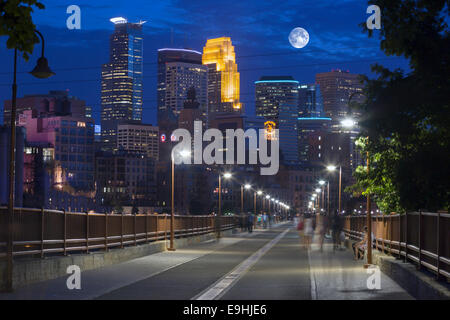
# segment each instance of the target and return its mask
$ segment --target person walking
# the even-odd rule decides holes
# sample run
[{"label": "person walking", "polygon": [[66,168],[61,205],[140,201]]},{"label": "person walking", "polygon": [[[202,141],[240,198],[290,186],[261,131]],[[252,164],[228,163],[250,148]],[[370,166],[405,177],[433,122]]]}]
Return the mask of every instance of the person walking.
[{"label": "person walking", "polygon": [[309,250],[311,245],[313,235],[314,231],[313,222],[313,218],[312,216],[308,214],[305,218],[304,223],[304,245],[305,249]]},{"label": "person walking", "polygon": [[328,220],[326,215],[320,215],[319,218],[319,227],[318,225],[319,231],[318,229],[319,238],[320,252],[323,252],[323,245],[325,237],[325,235],[328,229]]},{"label": "person walking", "polygon": [[249,233],[252,233],[253,231],[254,218],[252,213],[250,213],[248,214],[247,223],[247,228]]},{"label": "person walking", "polygon": [[297,230],[299,234],[300,246],[302,248],[303,248],[305,243],[304,240],[304,220],[303,216],[301,216],[297,219],[296,217],[295,221],[297,224]]},{"label": "person walking", "polygon": [[342,225],[342,221],[341,217],[338,212],[335,212],[333,216],[332,223],[332,229],[333,247],[333,251],[342,249],[341,248],[341,239]]}]

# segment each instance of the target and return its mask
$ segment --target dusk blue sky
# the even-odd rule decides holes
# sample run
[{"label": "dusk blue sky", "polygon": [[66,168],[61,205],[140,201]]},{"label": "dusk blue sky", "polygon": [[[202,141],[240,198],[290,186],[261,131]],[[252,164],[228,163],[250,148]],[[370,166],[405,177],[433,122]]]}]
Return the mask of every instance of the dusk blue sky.
[{"label": "dusk blue sky", "polygon": [[[144,122],[156,124],[156,49],[165,47],[190,48],[201,51],[207,39],[222,36],[230,36],[236,51],[238,69],[241,75],[241,98],[249,115],[254,115],[254,81],[265,75],[290,75],[302,83],[313,83],[316,73],[338,68],[371,76],[370,65],[377,62],[391,68],[400,67],[407,70],[407,63],[403,58],[385,56],[379,49],[378,33],[371,39],[361,31],[359,24],[367,20],[367,1],[361,0],[299,0],[271,1],[255,0],[233,1],[208,1],[202,0],[180,1],[161,0],[157,1],[130,0],[126,1],[102,0],[49,0],[44,2],[46,10],[37,10],[33,16],[35,23],[46,39],[46,55],[52,68],[58,75],[46,80],[36,79],[26,73],[34,67],[40,48],[40,43],[35,48],[35,53],[28,62],[19,59],[18,96],[35,93],[45,93],[51,90],[69,90],[70,94],[85,100],[87,104],[93,106],[95,119],[99,120],[100,108],[100,66],[108,61],[109,37],[114,27],[109,21],[110,17],[122,16],[133,22],[148,20],[144,27]],[[5,99],[10,99],[11,93],[13,50],[6,50],[6,37],[0,37],[0,92],[1,108]],[[288,37],[291,30],[296,27],[304,27],[310,34],[310,43],[304,49],[295,49],[289,44]],[[81,30],[67,30],[66,25],[66,8],[73,3],[81,7]],[[1,109],[0,124],[3,122]]]}]

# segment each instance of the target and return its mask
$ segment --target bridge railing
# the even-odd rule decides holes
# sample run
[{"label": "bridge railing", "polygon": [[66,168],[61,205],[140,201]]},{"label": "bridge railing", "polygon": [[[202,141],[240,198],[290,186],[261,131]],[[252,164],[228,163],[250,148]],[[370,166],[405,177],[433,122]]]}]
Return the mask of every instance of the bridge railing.
[{"label": "bridge railing", "polygon": [[[446,213],[416,212],[410,212],[403,215],[394,214],[390,215],[374,215],[372,218],[372,231],[375,238],[374,243],[375,248],[384,253],[388,253],[397,257],[416,264],[419,269],[423,267],[432,272],[438,277],[443,277],[450,281],[450,214]],[[349,238],[356,240],[362,239],[364,226],[366,226],[366,216],[349,216],[345,218],[344,231]]]},{"label": "bridge railing", "polygon": [[[19,256],[28,255],[41,256],[53,254],[66,254],[70,252],[87,252],[100,249],[106,250],[114,248],[140,244],[160,240],[168,240],[170,236],[170,215],[152,214],[107,214],[70,212],[41,209],[15,208],[14,217],[14,229],[13,256]],[[222,216],[219,224],[218,217],[207,215],[209,216],[175,216],[174,228],[175,232],[175,238],[189,237],[218,231],[218,225],[223,230],[229,230],[239,225],[239,217],[231,216]],[[0,207],[0,258],[6,256],[8,217],[7,207]]]}]

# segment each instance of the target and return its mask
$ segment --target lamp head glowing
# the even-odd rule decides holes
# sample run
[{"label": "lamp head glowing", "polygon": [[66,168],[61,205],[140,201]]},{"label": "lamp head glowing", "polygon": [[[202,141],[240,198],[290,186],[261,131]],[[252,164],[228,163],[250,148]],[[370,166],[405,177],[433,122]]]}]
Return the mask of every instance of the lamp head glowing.
[{"label": "lamp head glowing", "polygon": [[315,190],[317,193],[321,192],[321,189],[320,188],[316,188]]},{"label": "lamp head glowing", "polygon": [[266,195],[266,199],[270,199],[270,195]]},{"label": "lamp head glowing", "polygon": [[124,24],[128,22],[127,19],[126,19],[122,17],[113,17],[115,18],[111,18],[110,21],[111,22],[115,24]]},{"label": "lamp head glowing", "polygon": [[183,150],[178,153],[184,158],[189,157],[191,154],[192,153],[188,150]]},{"label": "lamp head glowing", "polygon": [[258,195],[262,195],[263,192],[260,190],[258,190],[257,193]]},{"label": "lamp head glowing", "polygon": [[246,189],[250,189],[251,187],[251,185],[249,184],[245,184],[244,187]]},{"label": "lamp head glowing", "polygon": [[341,121],[341,125],[346,128],[353,128],[356,124],[356,123],[353,119],[349,118],[347,118]]},{"label": "lamp head glowing", "polygon": [[324,180],[320,180],[319,183],[320,185],[324,185],[326,182]]},{"label": "lamp head glowing", "polygon": [[232,177],[232,174],[230,173],[226,173],[222,176],[227,179]]},{"label": "lamp head glowing", "polygon": [[335,171],[336,170],[336,166],[332,165],[330,165],[325,168],[329,171]]}]

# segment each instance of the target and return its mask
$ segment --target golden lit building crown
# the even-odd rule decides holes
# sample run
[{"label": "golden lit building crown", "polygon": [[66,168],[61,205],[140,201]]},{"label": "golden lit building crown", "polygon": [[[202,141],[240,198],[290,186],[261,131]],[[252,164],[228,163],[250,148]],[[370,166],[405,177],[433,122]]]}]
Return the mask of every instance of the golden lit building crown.
[{"label": "golden lit building crown", "polygon": [[222,38],[208,39],[204,48],[203,49],[202,63],[205,65],[212,64],[216,64],[216,71],[221,72],[221,98],[222,102],[229,102],[233,103],[233,109],[241,109],[240,96],[240,75],[237,69],[237,65],[235,62],[235,56],[234,47],[232,44],[230,37],[220,37]]}]

